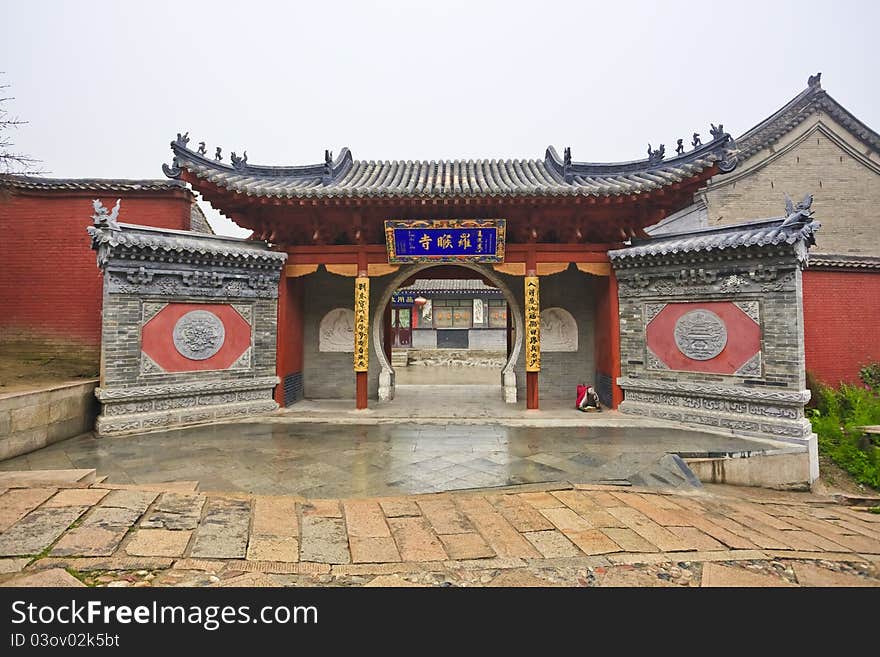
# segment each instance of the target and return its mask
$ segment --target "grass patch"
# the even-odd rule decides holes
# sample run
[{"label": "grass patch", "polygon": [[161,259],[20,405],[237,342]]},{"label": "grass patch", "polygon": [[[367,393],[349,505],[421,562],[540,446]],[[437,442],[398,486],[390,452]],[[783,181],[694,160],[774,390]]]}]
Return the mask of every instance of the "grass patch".
[{"label": "grass patch", "polygon": [[838,465],[852,475],[855,480],[876,490],[880,490],[880,448],[861,431],[862,426],[880,424],[880,395],[876,388],[843,384],[837,389],[818,385],[813,388],[814,407],[807,410],[807,414],[818,437],[819,452],[826,455]]}]

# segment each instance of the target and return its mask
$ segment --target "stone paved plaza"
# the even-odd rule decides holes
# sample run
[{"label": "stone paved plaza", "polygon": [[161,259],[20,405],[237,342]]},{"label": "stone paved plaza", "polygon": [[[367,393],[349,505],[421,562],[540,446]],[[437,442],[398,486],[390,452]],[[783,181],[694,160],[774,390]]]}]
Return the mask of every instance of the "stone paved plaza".
[{"label": "stone paved plaza", "polygon": [[601,418],[572,411],[578,422],[596,421],[602,425],[571,427],[515,427],[492,424],[413,423],[361,425],[340,425],[270,421],[209,426],[115,438],[96,438],[89,433],[1,463],[0,470],[94,468],[112,484],[145,484],[198,479],[201,490],[275,495],[292,494],[317,498],[393,495],[553,482],[595,483],[625,481],[629,484],[673,487],[691,484],[669,453],[708,454],[767,450],[767,442],[679,429],[640,418],[617,420],[614,412],[601,413]]},{"label": "stone paved plaza", "polygon": [[351,499],[307,499],[291,496],[216,495],[199,492],[194,482],[151,487],[89,483],[95,473],[87,471],[0,474],[0,546],[0,578],[4,585],[45,586],[83,585],[120,586],[420,586],[880,586],[880,515],[869,513],[862,500],[824,498],[808,493],[790,493],[726,486],[674,491],[607,485],[522,486],[505,490]]}]

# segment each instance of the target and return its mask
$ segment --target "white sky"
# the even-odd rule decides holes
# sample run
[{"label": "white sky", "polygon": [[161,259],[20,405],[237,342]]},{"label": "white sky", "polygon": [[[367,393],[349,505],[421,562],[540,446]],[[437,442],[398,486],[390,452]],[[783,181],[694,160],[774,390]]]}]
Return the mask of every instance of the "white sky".
[{"label": "white sky", "polygon": [[[721,123],[736,137],[804,89],[808,75],[822,70],[824,88],[865,123],[880,130],[880,61],[876,46],[880,4],[869,0],[683,2],[674,0],[639,2],[434,0],[298,2],[228,1],[81,1],[0,0],[0,67],[14,97],[7,109],[29,123],[14,133],[15,149],[42,160],[42,167],[53,177],[162,178],[161,163],[170,161],[169,140],[188,129],[193,147],[203,139],[211,152],[220,144],[227,162],[229,152],[247,150],[250,163],[283,165],[322,162],[324,149],[350,146],[356,159],[541,158],[548,144],[571,147],[577,161],[618,161],[644,158],[648,141],[673,151],[676,139],[697,131],[708,137],[709,122]],[[206,210],[216,231],[230,235],[244,232],[216,212]]]}]

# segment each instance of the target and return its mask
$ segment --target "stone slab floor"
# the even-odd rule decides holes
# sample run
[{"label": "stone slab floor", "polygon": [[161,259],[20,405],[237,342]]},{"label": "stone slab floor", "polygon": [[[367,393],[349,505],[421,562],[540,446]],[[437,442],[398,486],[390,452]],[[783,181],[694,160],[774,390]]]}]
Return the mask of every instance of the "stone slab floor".
[{"label": "stone slab floor", "polygon": [[659,426],[514,427],[498,425],[405,424],[344,425],[259,422],[208,426],[124,437],[98,439],[88,433],[0,463],[0,470],[94,468],[111,483],[141,484],[198,479],[202,490],[270,495],[292,494],[320,498],[409,494],[553,482],[602,483],[622,481],[637,485],[673,487],[692,485],[669,452],[685,452],[694,456],[766,450],[766,442]]},{"label": "stone slab floor", "polygon": [[477,493],[469,492],[360,498],[306,499],[292,496],[216,495],[197,492],[195,484],[153,487],[71,483],[69,487],[13,487],[0,493],[0,585],[11,586],[519,586],[880,586],[880,514],[808,493],[788,493],[724,486],[672,491],[620,486],[560,485]]}]

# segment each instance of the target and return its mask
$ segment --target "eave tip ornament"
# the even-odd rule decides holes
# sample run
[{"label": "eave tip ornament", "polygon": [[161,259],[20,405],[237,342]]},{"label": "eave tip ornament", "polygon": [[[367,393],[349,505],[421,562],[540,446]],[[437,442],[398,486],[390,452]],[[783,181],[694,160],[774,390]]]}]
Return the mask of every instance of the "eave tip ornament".
[{"label": "eave tip ornament", "polygon": [[117,219],[120,211],[121,199],[118,198],[114,207],[111,212],[104,206],[100,199],[96,199],[92,201],[94,212],[92,218],[94,227],[100,229],[121,230],[118,224]]},{"label": "eave tip ornament", "polygon": [[808,88],[821,88],[821,77],[822,73],[820,71],[814,75],[810,75],[808,78]]}]

